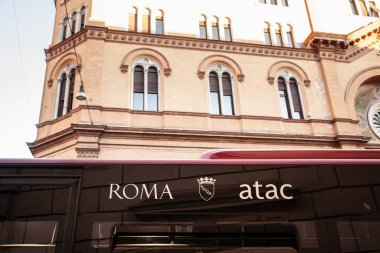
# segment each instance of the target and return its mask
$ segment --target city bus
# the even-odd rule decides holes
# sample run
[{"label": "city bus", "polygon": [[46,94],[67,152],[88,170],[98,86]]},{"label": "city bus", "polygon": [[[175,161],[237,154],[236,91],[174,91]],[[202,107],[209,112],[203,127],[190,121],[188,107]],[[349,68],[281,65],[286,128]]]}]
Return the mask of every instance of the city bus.
[{"label": "city bus", "polygon": [[285,150],[272,151],[223,150],[206,152],[197,160],[124,160],[0,159],[0,253],[82,253],[147,252],[204,253],[208,252],[223,253],[258,253],[380,252],[380,152],[375,150],[313,150],[309,151]]}]

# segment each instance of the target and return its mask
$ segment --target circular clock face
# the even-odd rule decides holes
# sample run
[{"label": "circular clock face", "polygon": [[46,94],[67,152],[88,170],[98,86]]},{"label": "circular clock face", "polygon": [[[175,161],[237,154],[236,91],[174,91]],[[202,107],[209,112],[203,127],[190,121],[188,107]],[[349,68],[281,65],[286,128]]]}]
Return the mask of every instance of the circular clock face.
[{"label": "circular clock face", "polygon": [[368,114],[368,118],[370,126],[372,130],[376,135],[379,139],[380,137],[380,102],[372,105],[369,109]]}]

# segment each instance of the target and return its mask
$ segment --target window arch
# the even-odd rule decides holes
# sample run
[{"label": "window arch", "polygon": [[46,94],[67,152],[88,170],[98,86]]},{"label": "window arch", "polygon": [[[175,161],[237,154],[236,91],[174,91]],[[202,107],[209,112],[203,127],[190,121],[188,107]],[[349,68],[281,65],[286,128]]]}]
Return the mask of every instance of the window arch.
[{"label": "window arch", "polygon": [[277,23],[275,24],[275,28],[276,44],[278,46],[283,46],[283,40],[281,30],[281,25]]},{"label": "window arch", "polygon": [[291,25],[286,25],[285,29],[286,29],[287,45],[289,47],[295,47],[294,35],[293,34],[293,29]]},{"label": "window arch", "polygon": [[58,83],[58,92],[57,96],[56,109],[55,118],[61,117],[62,116],[68,113],[73,109],[74,95],[75,86],[76,68],[73,66],[69,65],[63,70],[62,70],[59,76]]},{"label": "window arch", "polygon": [[164,12],[161,10],[159,10],[160,15],[158,16],[156,16],[156,34],[163,35],[164,33]]},{"label": "window arch", "polygon": [[265,45],[272,45],[272,40],[271,35],[270,24],[268,22],[264,22],[264,39]]},{"label": "window arch", "polygon": [[304,115],[301,94],[299,84],[299,78],[293,73],[289,71],[285,70],[278,73],[277,78],[277,82],[279,93],[280,105],[283,118],[290,119],[304,119]]},{"label": "window arch", "polygon": [[207,29],[207,19],[206,15],[202,14],[199,22],[199,37],[202,39],[206,39],[208,38]]},{"label": "window arch", "polygon": [[132,80],[133,86],[133,93],[132,100],[133,110],[150,111],[159,111],[159,77],[160,69],[157,63],[151,59],[147,58],[143,58],[136,61],[133,65],[133,76]]},{"label": "window arch", "polygon": [[220,115],[235,115],[234,99],[233,90],[233,76],[231,70],[225,66],[220,64],[218,64],[211,67],[208,72],[208,76],[210,95],[210,110],[211,114]]}]

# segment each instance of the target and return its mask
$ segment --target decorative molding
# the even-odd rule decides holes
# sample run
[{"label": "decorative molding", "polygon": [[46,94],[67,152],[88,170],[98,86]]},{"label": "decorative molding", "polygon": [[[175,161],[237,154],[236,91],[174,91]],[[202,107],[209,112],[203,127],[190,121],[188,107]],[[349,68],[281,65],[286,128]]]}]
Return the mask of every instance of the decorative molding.
[{"label": "decorative molding", "polygon": [[94,159],[98,158],[99,153],[99,149],[94,149],[88,148],[90,149],[82,148],[77,148],[75,149],[77,152],[77,158]]},{"label": "decorative molding", "polygon": [[270,85],[274,85],[275,83],[275,78],[273,77],[268,77],[268,81]]},{"label": "decorative molding", "polygon": [[241,83],[244,82],[245,78],[245,75],[241,74],[238,74],[237,77],[240,83],[241,81]]},{"label": "decorative molding", "polygon": [[198,71],[198,76],[202,81],[205,77],[205,71]]},{"label": "decorative molding", "polygon": [[170,68],[165,68],[164,70],[164,74],[167,78],[168,77],[171,75],[172,69]]},{"label": "decorative molding", "polygon": [[51,88],[53,85],[54,81],[55,80],[51,79],[47,82],[49,88]]},{"label": "decorative molding", "polygon": [[121,72],[124,74],[126,74],[128,72],[129,66],[130,65],[123,65],[123,63],[120,67]]}]

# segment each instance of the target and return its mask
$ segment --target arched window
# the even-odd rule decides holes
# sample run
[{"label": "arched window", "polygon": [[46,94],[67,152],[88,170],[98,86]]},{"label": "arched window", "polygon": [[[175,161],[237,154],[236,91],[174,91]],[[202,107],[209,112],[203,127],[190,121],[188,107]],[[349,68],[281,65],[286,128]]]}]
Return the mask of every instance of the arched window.
[{"label": "arched window", "polygon": [[286,25],[286,29],[287,45],[289,47],[295,47],[294,37],[293,34],[293,30],[291,26],[290,25]]},{"label": "arched window", "polygon": [[205,15],[201,15],[201,18],[199,22],[199,38],[203,39],[207,39],[207,20]]},{"label": "arched window", "polygon": [[67,79],[66,73],[63,73],[60,78],[60,86],[58,98],[58,104],[57,117],[59,117],[63,115],[65,113],[63,113],[65,98],[65,94]]},{"label": "arched window", "polygon": [[300,91],[298,79],[294,74],[288,71],[284,71],[279,73],[277,78],[277,82],[279,93],[280,105],[281,107],[282,117],[288,119],[303,119],[304,117],[303,113],[303,109]]},{"label": "arched window", "polygon": [[225,18],[224,30],[225,38],[226,41],[232,41],[231,25],[231,22],[229,18]]},{"label": "arched window", "polygon": [[69,85],[68,103],[67,106],[67,113],[71,111],[73,107],[74,94],[75,80],[75,69],[72,69],[70,72],[69,80],[70,78]]},{"label": "arched window", "polygon": [[62,37],[62,40],[65,40],[67,38],[68,26],[68,19],[66,16],[63,21]]},{"label": "arched window", "polygon": [[281,26],[278,24],[276,24],[275,27],[276,43],[277,46],[283,46],[283,42],[281,30]]},{"label": "arched window", "polygon": [[212,39],[215,40],[219,40],[220,36],[219,35],[219,20],[218,18],[214,16],[212,24]]},{"label": "arched window", "polygon": [[234,103],[233,94],[233,89],[232,74],[230,70],[226,66],[222,65],[216,65],[211,67],[208,73],[209,86],[210,92],[210,108],[211,114],[220,115],[235,115]]},{"label": "arched window", "polygon": [[142,30],[143,33],[150,33],[151,14],[151,13],[150,9],[146,8],[145,7],[143,15]]},{"label": "arched window", "polygon": [[76,30],[76,25],[77,21],[76,23],[77,19],[76,21],[77,12],[73,12],[72,14],[71,23],[71,35],[75,34]]},{"label": "arched window", "polygon": [[270,28],[270,24],[267,22],[265,22],[264,31],[264,39],[265,45],[272,45],[271,33]]},{"label": "arched window", "polygon": [[133,69],[133,110],[158,111],[159,109],[158,103],[159,99],[159,69],[157,64],[153,60],[145,58],[146,59],[141,59],[135,62]]},{"label": "arched window", "polygon": [[85,26],[86,14],[86,8],[84,5],[81,9],[80,16],[81,16],[80,21],[80,30],[83,30]]},{"label": "arched window", "polygon": [[156,34],[158,34],[163,35],[164,33],[164,14],[162,10],[159,10],[161,14],[161,15],[156,17]]},{"label": "arched window", "polygon": [[360,5],[362,12],[363,15],[365,16],[369,16],[368,10],[366,4],[364,0],[359,0]]},{"label": "arched window", "polygon": [[349,2],[352,14],[354,15],[358,15],[358,10],[356,5],[355,0],[349,0]]},{"label": "arched window", "polygon": [[73,108],[74,96],[75,84],[76,68],[70,65],[64,69],[61,73],[59,77],[58,84],[58,90],[56,106],[56,112],[55,116],[60,117],[70,112]]},{"label": "arched window", "polygon": [[369,3],[370,7],[370,16],[375,17],[379,17],[379,13],[380,11],[376,6],[375,2],[374,1],[370,1]]},{"label": "arched window", "polygon": [[137,19],[138,9],[136,7],[132,7],[132,9],[130,13],[129,14],[129,22],[128,31],[138,32],[137,31]]}]

